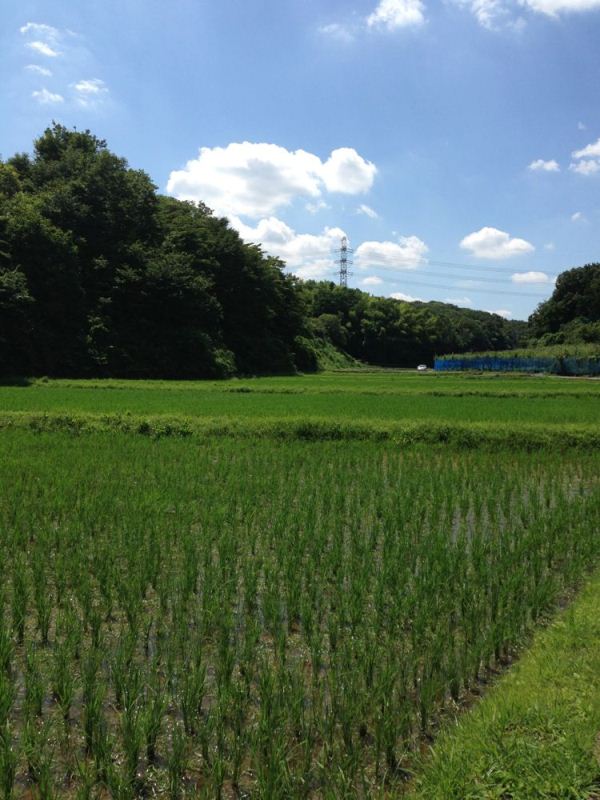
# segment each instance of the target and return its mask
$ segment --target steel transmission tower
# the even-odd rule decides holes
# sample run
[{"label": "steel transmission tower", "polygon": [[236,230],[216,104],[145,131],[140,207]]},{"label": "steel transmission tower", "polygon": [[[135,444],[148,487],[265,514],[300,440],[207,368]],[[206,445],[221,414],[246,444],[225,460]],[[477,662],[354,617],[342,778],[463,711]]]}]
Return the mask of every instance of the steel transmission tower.
[{"label": "steel transmission tower", "polygon": [[341,245],[339,250],[335,251],[339,256],[339,258],[337,262],[339,266],[339,285],[347,288],[347,277],[353,274],[348,271],[348,266],[353,264],[352,255],[353,249],[348,247],[348,240],[346,236],[343,236],[341,240]]}]

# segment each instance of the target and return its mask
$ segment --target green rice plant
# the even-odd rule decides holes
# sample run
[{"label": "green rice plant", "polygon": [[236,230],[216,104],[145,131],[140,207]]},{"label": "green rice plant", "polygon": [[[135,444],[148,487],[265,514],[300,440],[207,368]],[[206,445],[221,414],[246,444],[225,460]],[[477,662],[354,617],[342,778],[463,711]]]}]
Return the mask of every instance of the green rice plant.
[{"label": "green rice plant", "polygon": [[34,647],[28,647],[25,659],[25,706],[28,713],[38,717],[42,717],[43,706],[45,695],[45,685],[40,658]]},{"label": "green rice plant", "polygon": [[146,685],[145,693],[143,717],[143,725],[146,751],[146,755],[149,763],[155,763],[157,756],[157,742],[168,705],[168,696],[164,687],[155,676],[151,683]]},{"label": "green rice plant", "polygon": [[18,754],[9,731],[6,729],[0,733],[0,788],[4,800],[11,800],[14,796],[14,790],[18,760]]},{"label": "green rice plant", "polygon": [[140,757],[140,753],[145,736],[144,720],[137,702],[132,702],[125,705],[121,714],[120,724],[123,749],[125,754],[125,773],[132,787],[136,784],[138,766]]},{"label": "green rice plant", "polygon": [[53,695],[60,708],[65,722],[69,721],[68,720],[75,693],[75,679],[71,659],[73,652],[68,641],[57,646],[54,652],[53,657],[51,683]]},{"label": "green rice plant", "polygon": [[23,556],[15,560],[12,578],[12,584],[13,596],[12,600],[13,622],[13,629],[17,637],[18,644],[22,645],[24,641],[25,629],[27,614],[29,591],[27,576],[27,568]]},{"label": "green rice plant", "polygon": [[191,659],[184,665],[180,681],[180,703],[185,733],[192,736],[197,733],[201,723],[202,715],[202,703],[205,692],[206,667],[199,656],[199,650],[197,657]]},{"label": "green rice plant", "polygon": [[14,649],[12,638],[9,630],[5,623],[5,619],[3,613],[0,613],[0,672],[5,673],[9,673],[10,672]]},{"label": "green rice plant", "polygon": [[[61,432],[15,430],[0,433],[0,562],[9,582],[1,589],[8,684],[26,689],[4,712],[11,731],[22,731],[32,762],[49,757],[47,741],[32,736],[47,715],[56,741],[56,714],[36,716],[49,690],[68,721],[69,742],[54,753],[55,792],[85,790],[87,781],[72,765],[88,763],[99,791],[130,798],[141,792],[182,794],[187,770],[192,793],[298,797],[398,796],[414,763],[416,751],[437,731],[439,720],[481,689],[527,639],[531,631],[582,578],[600,556],[594,521],[599,515],[600,460],[596,452],[423,446],[400,447],[389,441],[309,441],[235,438],[151,440],[114,431],[90,433],[74,442]],[[25,575],[27,601],[22,647],[18,645],[13,578],[18,565]],[[48,643],[42,647],[35,593],[45,580],[51,607]]]},{"label": "green rice plant", "polygon": [[94,752],[94,746],[98,737],[98,732],[101,728],[103,721],[103,707],[105,696],[105,689],[98,675],[101,663],[101,655],[97,649],[92,648],[86,655],[83,662],[82,675],[83,691],[82,695],[83,707],[83,723],[86,753],[90,754]]},{"label": "green rice plant", "polygon": [[187,747],[185,734],[179,726],[174,726],[171,736],[171,747],[167,759],[168,787],[169,797],[173,800],[178,800],[181,796],[182,792],[183,780],[185,774],[187,762]]},{"label": "green rice plant", "polygon": [[4,672],[0,672],[0,736],[3,736],[5,731],[8,729],[11,711],[15,698],[15,686],[11,677]]}]

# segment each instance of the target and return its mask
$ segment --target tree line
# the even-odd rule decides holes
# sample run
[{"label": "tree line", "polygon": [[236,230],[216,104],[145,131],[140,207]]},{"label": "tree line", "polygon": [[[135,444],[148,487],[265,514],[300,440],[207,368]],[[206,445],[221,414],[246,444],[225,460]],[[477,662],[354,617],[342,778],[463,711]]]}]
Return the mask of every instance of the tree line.
[{"label": "tree line", "polygon": [[338,286],[331,282],[302,281],[284,271],[285,263],[264,253],[259,246],[245,243],[229,223],[201,203],[195,204],[160,195],[146,172],[132,169],[91,132],[71,130],[55,123],[35,141],[32,154],[21,153],[0,162],[0,375],[22,375],[192,378],[317,370],[321,343],[329,343],[360,360],[385,366],[412,366],[421,361],[430,361],[435,353],[513,348],[527,336],[527,323],[511,322],[493,314],[463,309],[443,303],[408,303]]}]

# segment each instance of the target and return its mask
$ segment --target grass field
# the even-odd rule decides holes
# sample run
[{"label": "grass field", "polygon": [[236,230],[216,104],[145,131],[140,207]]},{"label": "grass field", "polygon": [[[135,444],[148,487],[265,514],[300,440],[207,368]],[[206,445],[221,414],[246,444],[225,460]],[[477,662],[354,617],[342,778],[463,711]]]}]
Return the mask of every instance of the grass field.
[{"label": "grass field", "polygon": [[[393,797],[434,784],[421,763],[425,746],[528,641],[535,628],[588,574],[600,555],[600,452],[593,442],[600,418],[600,382],[553,379],[443,377],[402,373],[367,373],[213,383],[37,382],[28,387],[0,387],[0,671],[0,790],[7,797],[239,797],[284,798]],[[391,422],[472,427],[471,448],[373,438],[328,440],[336,416],[378,431]],[[496,782],[472,798],[587,797],[594,775],[581,769],[568,794],[501,793]],[[159,438],[138,435],[149,428],[105,425],[106,417],[124,419],[180,419]],[[203,418],[235,422],[215,435],[168,436]],[[518,446],[524,430],[553,430],[533,451]],[[504,431],[493,448],[476,446],[481,431]],[[311,436],[278,436],[289,418]],[[577,428],[577,449],[558,446]],[[99,420],[98,425],[68,425],[74,420]]]}]

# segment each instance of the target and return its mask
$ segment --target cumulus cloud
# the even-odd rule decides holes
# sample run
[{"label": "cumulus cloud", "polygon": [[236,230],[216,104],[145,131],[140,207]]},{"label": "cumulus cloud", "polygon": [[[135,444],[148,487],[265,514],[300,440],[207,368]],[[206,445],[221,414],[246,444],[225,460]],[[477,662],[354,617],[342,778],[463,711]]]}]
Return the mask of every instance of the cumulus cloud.
[{"label": "cumulus cloud", "polygon": [[53,74],[50,69],[40,66],[36,64],[30,64],[26,65],[25,69],[32,73],[40,75],[45,77],[49,77]]},{"label": "cumulus cloud", "polygon": [[323,191],[356,194],[367,191],[371,187],[377,170],[375,165],[361,157],[354,149],[345,147],[334,150],[325,162],[315,155],[303,150],[290,151],[276,144],[243,142],[230,144],[225,147],[201,148],[198,157],[187,162],[184,168],[170,172],[167,188],[168,192],[181,199],[205,202],[219,213],[236,216],[241,215],[255,218],[272,215],[277,209],[290,204],[298,195],[319,198]]},{"label": "cumulus cloud", "polygon": [[368,191],[372,186],[377,170],[374,164],[364,159],[353,148],[343,147],[332,151],[328,160],[322,164],[322,178],[327,191],[353,195]]},{"label": "cumulus cloud", "polygon": [[518,284],[549,284],[554,283],[554,278],[550,277],[547,273],[538,271],[529,271],[522,273],[514,273],[511,277],[512,282]]},{"label": "cumulus cloud", "polygon": [[394,292],[388,296],[394,299],[406,302],[423,302],[421,298],[412,296],[408,294],[401,292]]},{"label": "cumulus cloud", "polygon": [[532,171],[552,172],[556,172],[560,171],[560,166],[556,160],[550,160],[546,161],[542,159],[538,159],[529,163],[528,169]]},{"label": "cumulus cloud", "polygon": [[392,31],[401,28],[411,26],[420,25],[425,21],[424,10],[424,3],[420,0],[381,0],[376,8],[367,18],[367,26],[373,28],[383,28]]},{"label": "cumulus cloud", "polygon": [[365,215],[372,219],[378,218],[377,212],[366,204],[361,204],[357,209],[357,213]]},{"label": "cumulus cloud", "polygon": [[418,236],[409,236],[407,237],[400,237],[398,242],[384,241],[370,241],[364,242],[355,250],[355,262],[359,268],[378,267],[403,270],[416,268],[426,262],[427,245]]},{"label": "cumulus cloud", "polygon": [[61,94],[50,92],[48,89],[44,88],[43,89],[32,92],[32,97],[38,101],[39,103],[44,105],[53,104],[64,103],[64,98]]},{"label": "cumulus cloud", "polygon": [[584,221],[586,220],[585,215],[580,211],[576,211],[578,212],[574,212],[571,216],[571,221],[575,222]]},{"label": "cumulus cloud", "polygon": [[530,242],[520,238],[513,238],[507,233],[492,227],[485,227],[464,237],[460,243],[461,248],[468,251],[475,257],[489,259],[504,259],[532,252],[535,248]]},{"label": "cumulus cloud", "polygon": [[39,54],[48,57],[56,57],[60,55],[60,52],[47,43],[42,41],[36,41],[29,42],[25,45],[34,51]]},{"label": "cumulus cloud", "polygon": [[334,250],[340,246],[340,240],[345,234],[342,229],[334,227],[325,229],[319,234],[298,233],[283,221],[275,217],[262,218],[255,227],[244,224],[238,217],[230,219],[232,226],[236,228],[245,241],[260,244],[267,254],[281,258],[294,273],[304,278],[333,278],[335,273]]},{"label": "cumulus cloud", "polygon": [[373,276],[369,276],[363,279],[361,282],[364,285],[371,286],[383,284],[383,280],[379,277],[373,274]]}]

